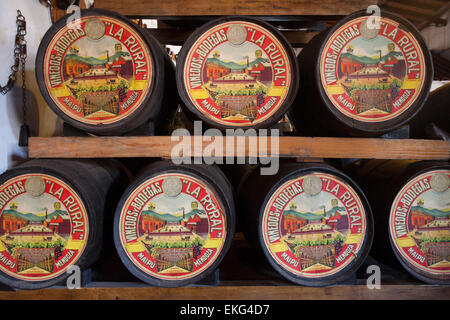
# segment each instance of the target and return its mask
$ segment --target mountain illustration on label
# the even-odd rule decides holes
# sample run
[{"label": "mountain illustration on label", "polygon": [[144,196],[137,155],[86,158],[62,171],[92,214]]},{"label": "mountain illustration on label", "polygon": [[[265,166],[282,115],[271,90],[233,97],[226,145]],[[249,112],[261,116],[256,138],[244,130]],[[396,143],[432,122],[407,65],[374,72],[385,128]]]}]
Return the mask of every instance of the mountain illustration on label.
[{"label": "mountain illustration on label", "polygon": [[114,54],[109,58],[110,49],[105,51],[108,56],[104,59],[96,57],[85,57],[79,56],[79,50],[77,46],[71,46],[69,54],[64,57],[65,61],[68,80],[64,83],[75,99],[84,106],[83,113],[84,117],[88,118],[93,117],[111,117],[119,114],[119,103],[122,101],[128,90],[132,73],[132,65],[129,53],[122,51],[122,44],[116,43],[114,49]]},{"label": "mountain illustration on label", "polygon": [[244,62],[224,61],[220,60],[220,53],[217,49],[213,54],[213,57],[206,60],[207,81],[205,88],[214,102],[221,106],[221,118],[226,120],[239,119],[248,119],[251,123],[257,118],[257,109],[260,108],[265,100],[271,81],[272,75],[269,58],[262,58],[262,50],[255,50],[252,62],[249,56],[246,56]]},{"label": "mountain illustration on label", "polygon": [[186,208],[180,208],[181,214],[172,214],[168,213],[160,214],[155,212],[156,206],[154,202],[150,203],[147,210],[142,212],[140,228],[142,235],[139,239],[145,246],[151,256],[158,261],[157,268],[158,272],[189,272],[193,270],[193,263],[199,256],[208,233],[208,219],[204,210],[198,209],[198,202],[191,202],[191,210],[185,213]]},{"label": "mountain illustration on label", "polygon": [[287,245],[291,251],[300,261],[300,269],[304,271],[329,268],[330,269],[335,267],[336,258],[341,251],[348,232],[348,228],[349,224],[347,214],[344,207],[339,207],[337,198],[331,200],[332,207],[326,211],[326,205],[323,205],[323,212],[300,212],[296,210],[297,206],[295,202],[291,202],[289,210],[283,211],[282,226],[282,234],[285,234],[282,239]]}]

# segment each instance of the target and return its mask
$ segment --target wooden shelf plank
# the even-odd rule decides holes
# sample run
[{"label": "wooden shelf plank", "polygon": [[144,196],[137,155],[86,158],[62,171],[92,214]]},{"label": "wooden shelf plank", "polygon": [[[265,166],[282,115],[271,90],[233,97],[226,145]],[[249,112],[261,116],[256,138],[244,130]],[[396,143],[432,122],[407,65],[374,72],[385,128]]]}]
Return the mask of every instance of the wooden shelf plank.
[{"label": "wooden shelf plank", "polygon": [[[450,156],[450,142],[446,141],[430,140],[358,138],[294,137],[279,137],[279,146],[277,151],[276,145],[271,146],[271,139],[266,137],[259,137],[258,143],[246,140],[243,147],[237,148],[238,143],[235,137],[232,144],[224,138],[216,144],[222,146],[222,151],[212,155],[220,156],[232,149],[232,145],[237,155],[258,156],[257,146],[267,146],[267,155],[283,157],[306,158],[350,158],[379,159],[448,160]],[[148,136],[150,137],[34,137],[29,140],[29,157],[34,158],[112,158],[135,157],[155,157],[170,158],[172,149],[176,145],[180,146],[182,140],[187,152],[186,156],[201,156],[203,150],[211,144],[207,137],[194,137]]]},{"label": "wooden shelf plank", "polygon": [[95,0],[95,7],[112,10],[128,16],[149,16],[154,17],[169,16],[230,15],[326,15],[334,16],[337,15],[346,15],[354,11],[364,9],[375,2],[372,0],[277,0],[273,1],[261,0],[204,0],[200,1],[196,0],[167,0],[163,1],[155,0],[131,0],[127,1],[119,0]]},{"label": "wooden shelf plank", "polygon": [[0,300],[39,300],[43,299],[56,300],[178,300],[308,300],[387,300],[419,300],[442,299],[450,299],[448,286],[414,285],[382,285],[380,290],[369,290],[366,285],[343,285],[320,288],[315,288],[289,285],[285,286],[242,286],[227,285],[223,286],[167,288],[161,288],[144,286],[122,287],[105,287],[85,288],[71,290],[63,288],[52,288],[29,291],[25,290],[13,292],[0,292]]}]

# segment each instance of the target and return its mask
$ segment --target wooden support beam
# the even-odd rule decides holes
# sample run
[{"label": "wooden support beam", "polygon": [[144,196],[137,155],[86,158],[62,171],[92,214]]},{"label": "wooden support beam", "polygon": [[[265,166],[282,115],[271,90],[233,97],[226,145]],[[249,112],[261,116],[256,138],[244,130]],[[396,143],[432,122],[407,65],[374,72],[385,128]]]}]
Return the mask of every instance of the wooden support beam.
[{"label": "wooden support beam", "polygon": [[374,0],[276,0],[272,1],[262,0],[204,0],[200,1],[196,0],[148,0],[144,1],[140,0],[95,0],[95,7],[112,10],[128,16],[147,16],[151,17],[172,16],[176,15],[185,16],[212,15],[322,15],[346,15],[354,11],[361,10],[374,3]]},{"label": "wooden support beam", "polygon": [[[0,292],[0,300],[100,300],[208,300],[212,299],[251,300],[297,300],[301,299],[308,300],[396,300],[400,299],[405,300],[449,299],[448,287],[444,286],[418,285],[382,285],[380,290],[368,290],[366,285],[341,285],[321,288],[287,285],[278,286],[256,285],[229,285],[197,287],[163,288],[129,284],[125,283],[126,287],[117,287],[121,283],[110,283],[110,286],[90,288],[82,288],[75,290],[63,288],[53,288],[37,290],[20,290],[16,292]],[[101,286],[102,282],[97,284]]]},{"label": "wooden support beam", "polygon": [[[235,154],[249,156],[259,156],[256,146],[267,147],[266,154],[270,156],[301,158],[354,158],[377,159],[448,160],[450,156],[450,142],[446,141],[360,138],[297,137],[278,137],[279,146],[271,145],[271,139],[266,137],[259,137],[257,141],[246,140],[237,150],[238,143],[236,138],[233,139]],[[176,145],[181,146],[180,141],[182,141],[187,153],[185,156],[202,157],[204,148],[210,144],[209,137],[188,137],[150,136],[148,137],[37,137],[30,138],[29,154],[30,158],[102,158],[141,157],[155,157],[170,158],[172,150]],[[222,147],[222,152],[218,151],[214,156],[223,156],[226,150],[233,150],[231,141],[225,140],[218,142]]]}]

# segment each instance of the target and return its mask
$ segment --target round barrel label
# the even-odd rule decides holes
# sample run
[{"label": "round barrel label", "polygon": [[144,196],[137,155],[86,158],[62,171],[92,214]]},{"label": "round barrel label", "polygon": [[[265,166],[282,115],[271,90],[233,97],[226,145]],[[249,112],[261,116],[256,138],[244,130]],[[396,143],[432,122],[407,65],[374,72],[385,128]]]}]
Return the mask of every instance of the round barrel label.
[{"label": "round barrel label", "polygon": [[152,80],[152,60],[149,54],[149,49],[140,35],[130,26],[121,20],[103,16],[90,16],[83,17],[65,25],[53,36],[45,52],[43,73],[45,86],[54,104],[69,117],[86,124],[94,125],[114,123],[132,114],[142,103],[151,88]]},{"label": "round barrel label", "polygon": [[363,122],[380,122],[392,119],[403,113],[415,102],[422,90],[426,72],[423,52],[417,40],[408,28],[388,18],[380,17],[379,26],[366,16],[351,20],[343,25],[330,36],[323,48],[320,58],[320,71],[321,83],[328,98],[337,110],[348,117]]},{"label": "round barrel label", "polygon": [[88,221],[85,208],[82,201],[73,189],[61,180],[47,174],[23,174],[7,181],[0,186],[0,271],[14,278],[27,281],[40,281],[52,279],[66,272],[69,267],[77,262],[84,250],[88,237]]},{"label": "round barrel label", "polygon": [[285,49],[278,39],[268,30],[257,24],[244,21],[230,21],[218,25],[206,31],[197,39],[188,52],[183,71],[184,87],[192,104],[206,117],[218,123],[231,126],[248,126],[258,124],[273,115],[283,103],[291,85],[291,66]]},{"label": "round barrel label", "polygon": [[222,206],[214,192],[203,182],[189,175],[179,173],[175,174],[162,174],[147,180],[137,187],[129,197],[122,208],[119,220],[119,235],[121,245],[130,260],[143,272],[153,277],[168,280],[179,280],[191,278],[203,272],[216,260],[222,249],[226,236],[226,218]]},{"label": "round barrel label", "polygon": [[277,264],[294,275],[307,278],[316,278],[334,275],[354,261],[358,256],[364,242],[367,225],[365,211],[360,199],[352,187],[333,175],[316,172],[287,181],[274,192],[264,209],[262,224],[262,233],[265,247]]},{"label": "round barrel label", "polygon": [[390,236],[396,251],[414,270],[431,278],[450,279],[450,192],[449,188],[450,182],[450,170],[433,170],[422,174],[410,180],[398,193],[391,207],[389,224]]}]

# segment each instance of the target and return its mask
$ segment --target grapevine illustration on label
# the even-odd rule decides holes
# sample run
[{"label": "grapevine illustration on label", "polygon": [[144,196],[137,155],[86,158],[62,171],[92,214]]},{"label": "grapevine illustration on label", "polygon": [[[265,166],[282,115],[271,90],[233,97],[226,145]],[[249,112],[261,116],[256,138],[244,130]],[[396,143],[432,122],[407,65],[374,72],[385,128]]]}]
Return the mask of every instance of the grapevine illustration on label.
[{"label": "grapevine illustration on label", "polygon": [[121,244],[129,258],[139,269],[154,277],[169,280],[179,280],[194,277],[209,267],[215,260],[221,252],[226,236],[226,220],[223,209],[217,199],[212,190],[199,180],[191,176],[182,174],[162,174],[145,181],[129,196],[122,210],[119,221],[120,239]]},{"label": "grapevine illustration on label", "polygon": [[335,274],[347,266],[357,257],[363,243],[367,226],[364,208],[356,192],[348,185],[336,177],[328,174],[320,173],[313,173],[290,180],[277,189],[266,205],[262,222],[262,230],[264,243],[270,254],[280,266],[297,276],[309,278],[323,277]]},{"label": "grapevine illustration on label", "polygon": [[230,21],[216,26],[203,34],[193,45],[188,53],[184,69],[184,82],[189,98],[198,110],[207,117],[219,123],[234,126],[253,125],[263,121],[272,115],[282,104],[286,97],[291,80],[291,67],[284,48],[274,35],[264,28],[256,24],[243,21]]},{"label": "grapevine illustration on label", "polygon": [[66,25],[53,37],[46,51],[44,61],[44,72],[45,84],[51,98],[58,108],[70,117],[87,124],[103,124],[116,122],[133,113],[142,103],[151,86],[152,74],[152,62],[149,56],[149,50],[141,36],[132,28],[120,20],[109,17],[97,16],[88,16],[75,21],[76,26]]},{"label": "grapevine illustration on label", "polygon": [[412,34],[407,29],[397,22],[381,16],[379,29],[370,29],[367,25],[368,17],[359,17],[348,22],[335,31],[325,44],[320,60],[320,68],[321,82],[324,90],[330,100],[339,111],[349,117],[364,122],[380,122],[395,118],[407,110],[416,100],[421,91],[426,73],[424,55],[419,44]]},{"label": "grapevine illustration on label", "polygon": [[41,174],[25,174],[9,180],[0,187],[0,267],[1,271],[15,278],[28,281],[40,281],[54,278],[64,273],[71,265],[75,264],[85,248],[88,232],[88,222],[84,205],[74,190],[62,181],[49,175]]},{"label": "grapevine illustration on label", "polygon": [[434,170],[422,174],[408,182],[398,194],[391,208],[390,221],[390,235],[396,250],[406,262],[412,265],[414,269],[430,277],[437,275],[444,276],[447,280],[450,275],[450,178],[450,172],[446,170]]}]

